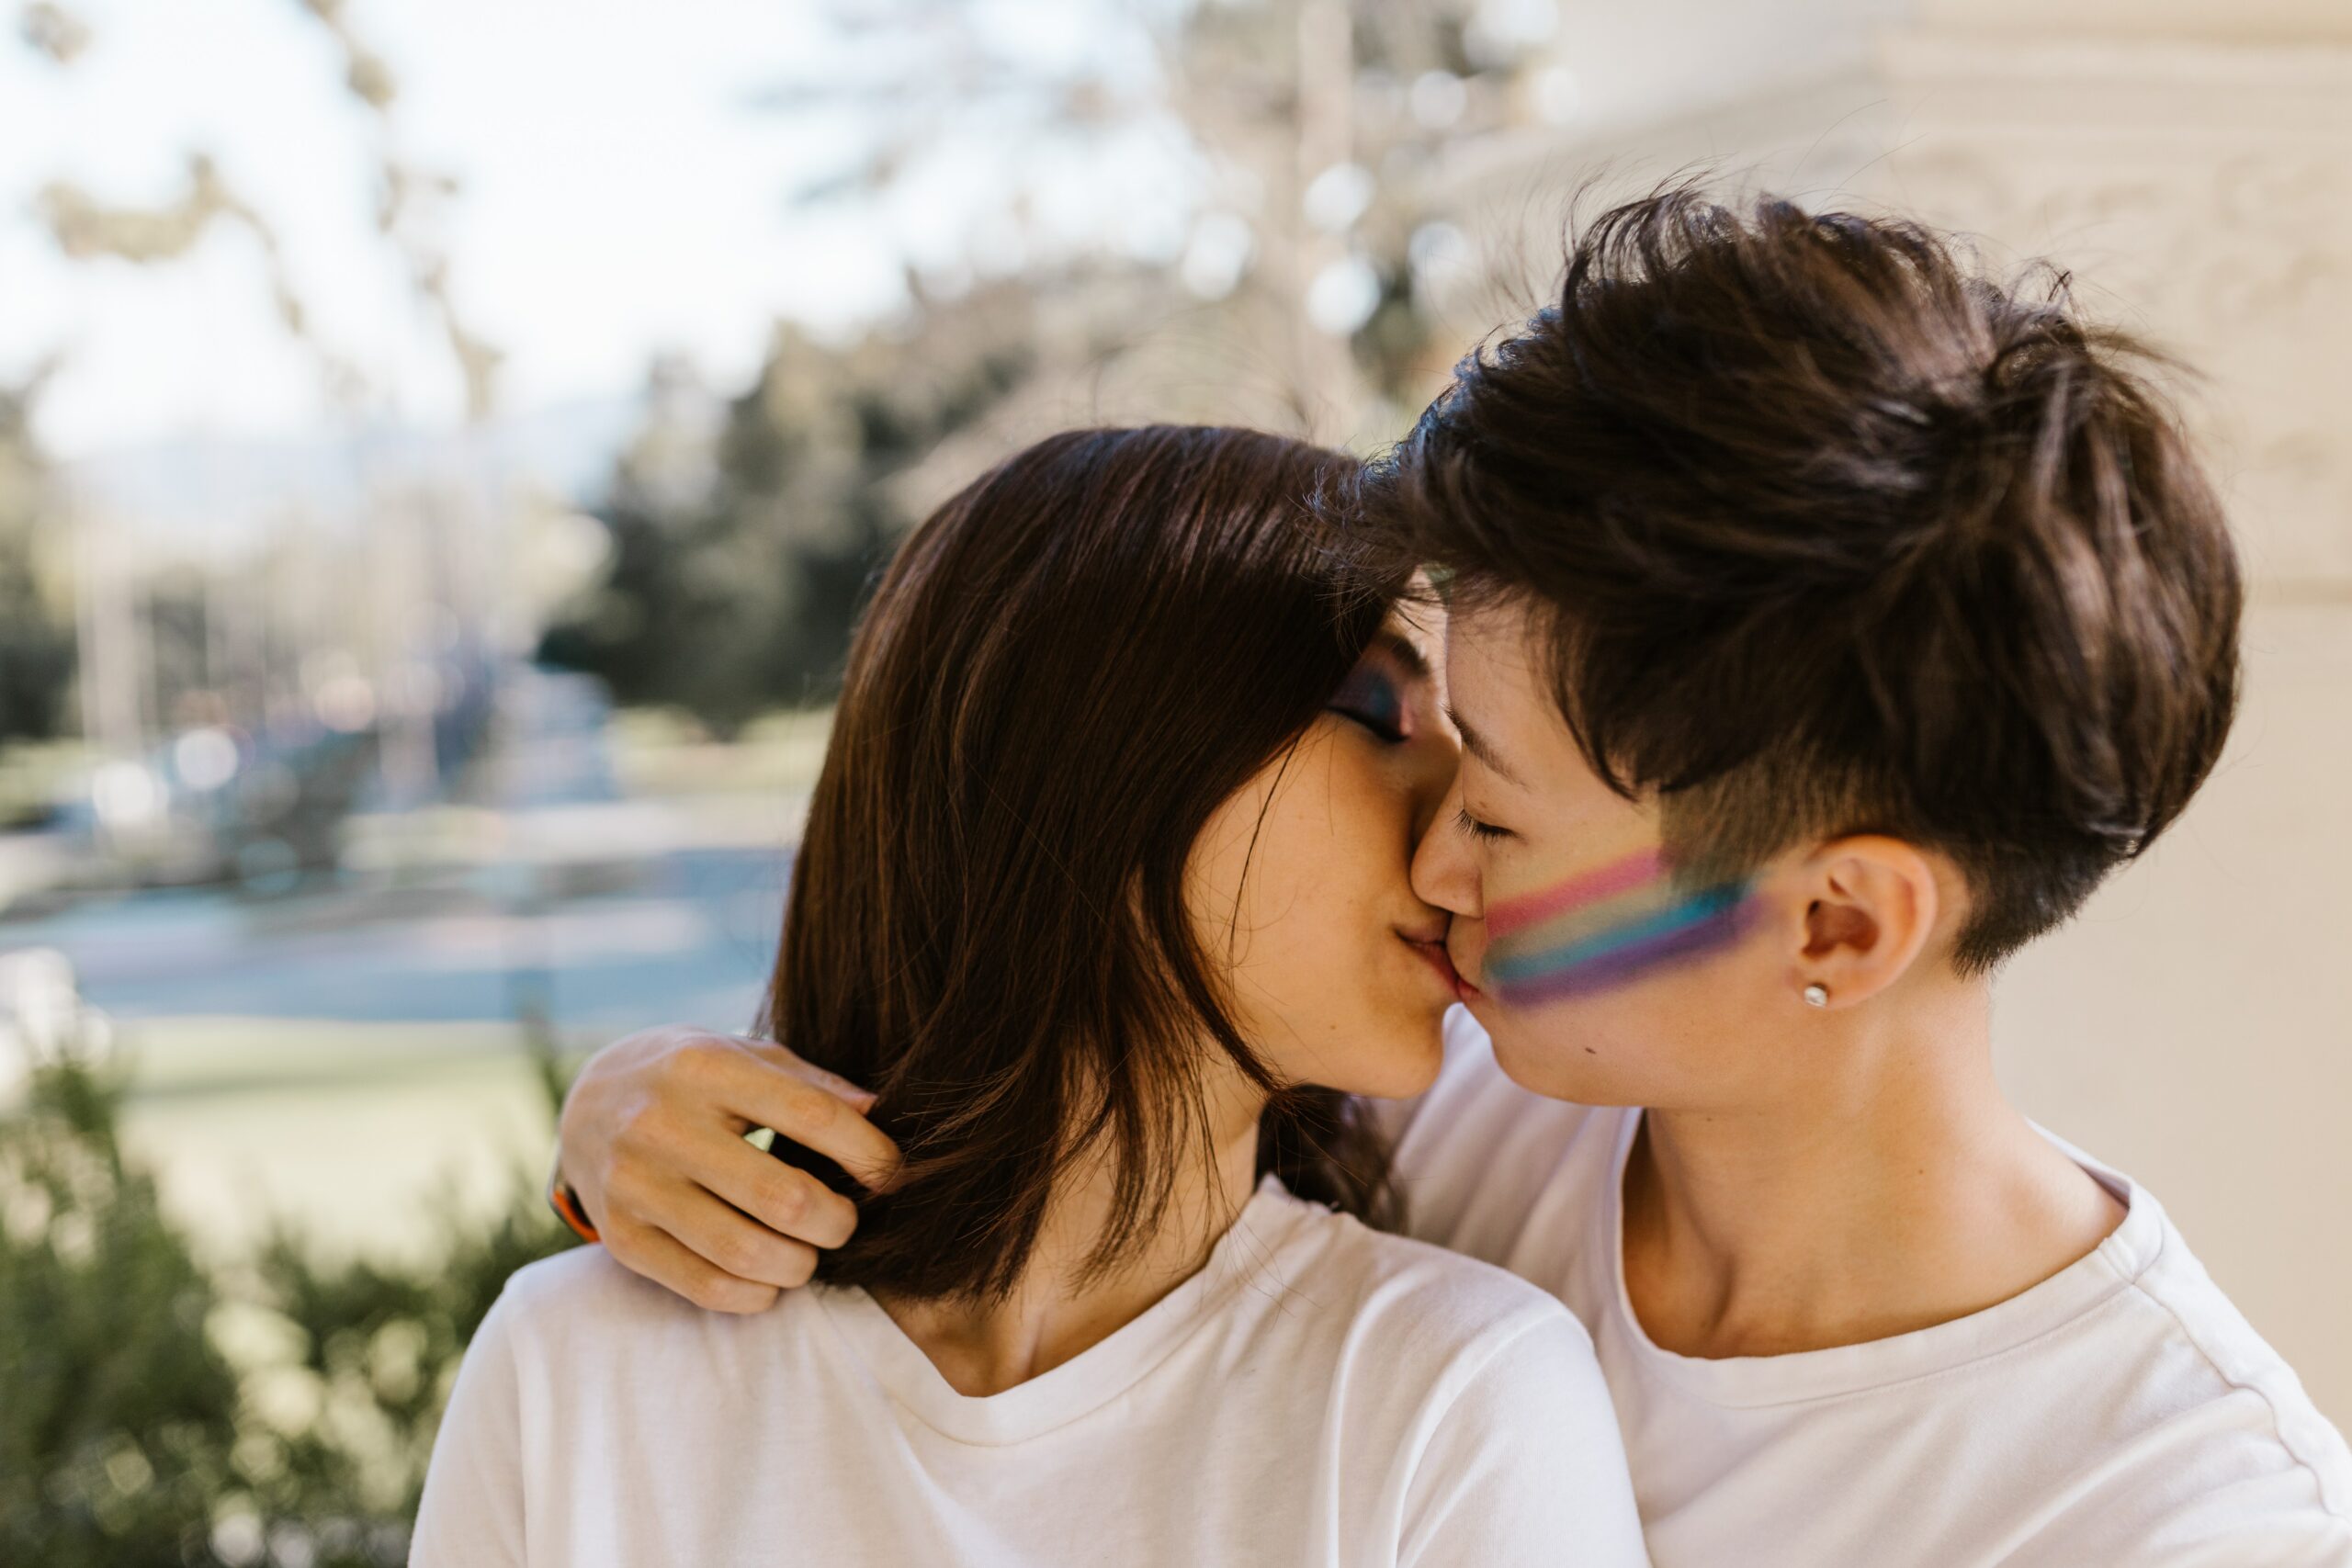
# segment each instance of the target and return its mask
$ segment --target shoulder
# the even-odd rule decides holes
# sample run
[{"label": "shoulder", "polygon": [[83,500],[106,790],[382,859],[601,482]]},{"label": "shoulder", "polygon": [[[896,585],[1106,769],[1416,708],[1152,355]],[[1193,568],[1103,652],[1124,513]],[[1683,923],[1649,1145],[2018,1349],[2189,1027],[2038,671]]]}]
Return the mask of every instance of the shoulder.
[{"label": "shoulder", "polygon": [[2211,1472],[2216,1493],[2256,1472],[2272,1477],[2279,1498],[2307,1497],[2313,1525],[2324,1524],[2352,1562],[2352,1449],[2312,1402],[2295,1372],[2215,1283],[2182,1235],[2143,1189],[2133,1198],[2155,1210],[2160,1240],[2154,1257],[2133,1280],[2134,1290],[2152,1320],[2150,1375],[2177,1365],[2185,1394],[2194,1394],[2208,1435],[2201,1468]]},{"label": "shoulder", "polygon": [[1348,1220],[1355,1281],[1350,1359],[1363,1375],[1335,1378],[1334,1419],[1364,1460],[1393,1479],[1404,1523],[1399,1562],[1505,1564],[1556,1562],[1562,1540],[1577,1541],[1578,1562],[1646,1562],[1619,1421],[1594,1347],[1585,1328],[1556,1297],[1502,1269],[1411,1239],[1373,1233]]},{"label": "shoulder", "polygon": [[594,1309],[628,1311],[636,1305],[634,1284],[652,1285],[616,1261],[602,1245],[584,1245],[569,1248],[522,1266],[508,1276],[500,1296],[510,1316]]},{"label": "shoulder", "polygon": [[1639,1525],[1614,1409],[1590,1337],[1556,1297],[1504,1270],[1412,1239],[1374,1232],[1352,1218],[1320,1210],[1297,1226],[1299,1265],[1283,1270],[1305,1309],[1281,1313],[1285,1333],[1302,1337],[1284,1348],[1283,1366],[1330,1435],[1336,1472],[1365,1517],[1395,1522],[1396,1562],[1417,1565],[1551,1563],[1569,1540],[1580,1562],[1644,1562]]},{"label": "shoulder", "polygon": [[2109,1243],[2125,1282],[2098,1334],[2110,1362],[2098,1374],[2130,1433],[2115,1433],[2139,1459],[2132,1465],[2153,1536],[2267,1553],[2261,1561],[2301,1562],[2305,1546],[2333,1549],[2322,1561],[2352,1564],[2352,1450],[2307,1394],[2294,1371],[2215,1283],[2153,1193],[2061,1141],[2053,1140],[2107,1185],[2126,1194],[2131,1212]]},{"label": "shoulder", "polygon": [[1359,1354],[1374,1354],[1390,1362],[1465,1374],[1522,1337],[1544,1344],[1571,1358],[1593,1361],[1592,1345],[1583,1327],[1555,1295],[1501,1269],[1413,1238],[1374,1231],[1354,1218],[1317,1207],[1302,1224],[1316,1238],[1315,1261],[1303,1283],[1317,1309],[1347,1323]]},{"label": "shoulder", "polygon": [[532,1262],[512,1272],[482,1324],[481,1336],[498,1335],[520,1347],[552,1346],[570,1357],[592,1349],[597,1344],[622,1336],[640,1343],[648,1335],[706,1330],[733,1321],[725,1314],[710,1313],[619,1263],[601,1246],[585,1244]]}]

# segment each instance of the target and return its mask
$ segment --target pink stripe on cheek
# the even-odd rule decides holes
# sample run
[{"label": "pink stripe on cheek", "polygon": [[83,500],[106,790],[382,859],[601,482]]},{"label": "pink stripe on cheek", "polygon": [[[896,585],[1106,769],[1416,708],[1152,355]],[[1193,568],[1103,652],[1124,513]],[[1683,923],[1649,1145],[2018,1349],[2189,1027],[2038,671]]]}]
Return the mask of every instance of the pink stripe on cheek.
[{"label": "pink stripe on cheek", "polygon": [[1566,912],[1579,906],[1627,892],[1660,876],[1664,873],[1663,851],[1654,847],[1551,887],[1489,906],[1486,916],[1489,942],[1499,942],[1515,931]]}]

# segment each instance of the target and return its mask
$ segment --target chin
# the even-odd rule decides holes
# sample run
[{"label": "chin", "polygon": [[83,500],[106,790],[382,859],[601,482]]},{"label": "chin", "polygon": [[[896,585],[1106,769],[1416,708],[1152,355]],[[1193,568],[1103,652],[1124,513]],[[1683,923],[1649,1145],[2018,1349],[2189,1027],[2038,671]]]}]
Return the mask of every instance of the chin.
[{"label": "chin", "polygon": [[1611,1049],[1579,1043],[1575,1027],[1549,1019],[1543,1028],[1530,1028],[1527,1021],[1489,1006],[1472,1010],[1492,1042],[1497,1066],[1511,1081],[1538,1095],[1576,1104],[1607,1106],[1645,1103],[1620,1054]]}]

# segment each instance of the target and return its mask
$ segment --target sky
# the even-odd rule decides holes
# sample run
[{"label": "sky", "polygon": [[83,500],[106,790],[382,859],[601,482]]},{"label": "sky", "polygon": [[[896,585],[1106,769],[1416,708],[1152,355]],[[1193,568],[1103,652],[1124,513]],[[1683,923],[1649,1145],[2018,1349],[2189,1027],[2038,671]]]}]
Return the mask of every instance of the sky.
[{"label": "sky", "polygon": [[[825,20],[826,6],[888,6],[891,0],[345,0],[348,21],[398,80],[392,144],[404,160],[461,179],[440,225],[456,299],[470,328],[503,351],[500,409],[517,413],[635,393],[657,355],[684,353],[721,389],[749,379],[780,316],[844,332],[899,301],[902,257],[933,266],[1012,269],[1039,242],[1100,243],[1174,265],[1203,219],[1214,177],[1173,122],[1129,108],[1112,130],[1082,140],[1025,133],[1019,102],[994,102],[928,144],[888,199],[794,209],[786,193],[837,166],[882,125],[871,107],[782,112],[763,101],[781,80],[859,81],[941,49],[938,27],[845,51]],[[187,257],[156,265],[65,261],[32,206],[46,183],[68,179],[109,206],[165,202],[186,188],[188,154],[210,152],[231,187],[267,218],[322,339],[369,377],[379,415],[424,427],[455,423],[464,402],[456,365],[370,215],[384,127],[344,88],[338,44],[295,0],[62,0],[92,28],[92,46],[62,69],[13,36],[22,0],[0,3],[0,383],[57,355],[36,430],[52,456],[74,460],[167,440],[300,437],[335,428],[316,358],[277,324],[252,237],[221,224]],[[1859,51],[1865,28],[1906,11],[1912,0],[1660,0],[1645,7],[1479,0],[1515,19],[1557,25],[1555,58],[1574,63],[1583,130],[1637,120]],[[1158,85],[1146,17],[1224,0],[956,0],[948,9],[1023,73],[1086,73],[1121,104],[1150,107]],[[1029,186],[1033,222],[1018,233],[1002,218],[1007,180]]]},{"label": "sky", "polygon": [[[819,212],[791,209],[786,195],[860,145],[866,111],[777,112],[761,95],[789,75],[841,76],[875,66],[835,47],[816,7],[757,0],[351,0],[349,20],[399,81],[392,143],[410,163],[455,173],[463,184],[440,222],[458,303],[475,331],[504,350],[501,406],[521,411],[638,389],[656,354],[684,352],[720,387],[749,377],[779,315],[841,330],[900,299],[899,256],[951,250],[987,179],[947,146],[887,210],[842,202]],[[68,68],[0,36],[0,378],[63,355],[39,409],[39,434],[67,459],[171,436],[279,436],[318,427],[327,416],[317,360],[277,323],[254,239],[221,224],[187,257],[159,265],[67,262],[34,213],[33,197],[50,180],[70,180],[112,206],[167,202],[186,188],[188,154],[209,152],[230,186],[270,222],[322,340],[364,369],[396,416],[431,423],[457,418],[463,394],[454,364],[370,215],[382,124],[342,87],[339,46],[294,0],[72,0],[94,41]],[[1020,47],[1048,63],[1095,33],[1066,23],[1090,7],[1073,1],[993,7]],[[1181,149],[1151,145],[1088,151],[1061,189],[1099,189],[1100,157],[1121,157],[1168,180],[1181,175]],[[1121,217],[1135,249],[1162,252],[1183,238],[1163,209]]]}]

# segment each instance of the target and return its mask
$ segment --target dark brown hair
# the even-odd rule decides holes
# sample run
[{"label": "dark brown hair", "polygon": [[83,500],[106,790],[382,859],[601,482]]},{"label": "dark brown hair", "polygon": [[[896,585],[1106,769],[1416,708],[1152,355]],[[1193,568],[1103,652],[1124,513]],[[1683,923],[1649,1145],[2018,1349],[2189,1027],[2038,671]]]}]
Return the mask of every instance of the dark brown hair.
[{"label": "dark brown hair", "polygon": [[1660,797],[1667,850],[1694,877],[1738,874],[1807,839],[1882,831],[1949,853],[1969,880],[1971,907],[1953,959],[1978,973],[2070,916],[2111,869],[2136,856],[2177,817],[2216,761],[2237,701],[2241,572],[2222,513],[2167,405],[2137,368],[2162,358],[2129,335],[2079,319],[2064,274],[2041,267],[2007,288],[1973,275],[1947,239],[1913,221],[1803,209],[1769,195],[1735,210],[1684,183],[1606,211],[1574,241],[1559,302],[1458,367],[1455,383],[1368,477],[1358,504],[1400,551],[1448,571],[1464,604],[1498,595],[1526,603],[1551,650],[1556,702],[1585,756],[1621,794]]},{"label": "dark brown hair", "polygon": [[873,1120],[900,1144],[907,1165],[892,1191],[865,1200],[855,1236],[821,1258],[820,1277],[926,1298],[998,1294],[1016,1282],[1057,1180],[1083,1156],[1114,1157],[1114,1213],[1090,1267],[1113,1266],[1160,1222],[1179,1161],[1210,1157],[1199,1109],[1202,1050],[1220,1050],[1273,1098],[1262,1124],[1260,1162],[1297,1193],[1378,1218],[1388,1200],[1385,1153],[1355,1103],[1329,1091],[1281,1087],[1230,1021],[1219,966],[1196,948],[1183,877],[1194,840],[1216,807],[1299,739],[1376,634],[1386,609],[1379,591],[1340,570],[1307,497],[1353,471],[1345,456],[1241,429],[1160,426],[1061,434],[1016,455],[941,507],[901,547],[862,618],[797,860],[762,1026],[800,1055],[878,1091]]}]

